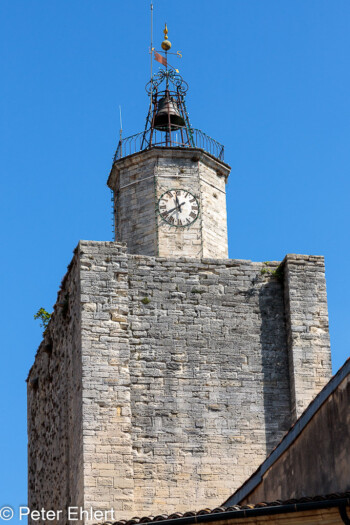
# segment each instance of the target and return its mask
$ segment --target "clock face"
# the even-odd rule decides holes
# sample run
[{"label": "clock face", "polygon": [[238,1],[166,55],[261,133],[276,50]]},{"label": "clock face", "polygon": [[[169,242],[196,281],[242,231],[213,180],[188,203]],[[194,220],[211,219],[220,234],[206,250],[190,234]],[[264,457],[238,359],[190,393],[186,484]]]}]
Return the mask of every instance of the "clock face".
[{"label": "clock face", "polygon": [[198,201],[194,195],[188,191],[183,189],[172,189],[165,192],[160,198],[158,202],[158,211],[163,220],[174,226],[181,227],[185,227],[190,225],[198,218],[199,212],[199,205]]}]

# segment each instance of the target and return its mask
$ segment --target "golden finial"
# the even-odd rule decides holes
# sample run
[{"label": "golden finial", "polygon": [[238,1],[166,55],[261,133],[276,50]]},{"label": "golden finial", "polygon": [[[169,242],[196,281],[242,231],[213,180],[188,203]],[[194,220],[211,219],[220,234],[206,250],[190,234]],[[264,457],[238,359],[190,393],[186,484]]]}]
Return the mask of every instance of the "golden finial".
[{"label": "golden finial", "polygon": [[164,39],[161,45],[162,49],[165,51],[169,51],[171,48],[171,43],[168,39],[168,31],[167,24],[165,24],[164,35]]}]

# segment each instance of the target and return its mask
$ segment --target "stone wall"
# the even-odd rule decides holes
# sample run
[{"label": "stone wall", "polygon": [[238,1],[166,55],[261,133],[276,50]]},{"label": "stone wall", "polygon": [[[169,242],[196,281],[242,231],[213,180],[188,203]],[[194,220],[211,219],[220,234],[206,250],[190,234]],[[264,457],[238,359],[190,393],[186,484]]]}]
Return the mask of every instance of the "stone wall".
[{"label": "stone wall", "polygon": [[[323,258],[289,255],[283,264],[231,260],[152,257],[129,255],[121,244],[82,241],[79,245],[64,287],[76,282],[69,297],[80,323],[69,324],[64,353],[70,356],[63,367],[60,355],[53,353],[52,366],[62,367],[59,378],[66,372],[67,383],[57,382],[48,393],[40,394],[41,376],[45,374],[43,346],[39,350],[29,381],[39,376],[39,386],[35,395],[30,393],[30,409],[34,418],[46,413],[53,400],[57,398],[58,410],[69,413],[52,427],[52,435],[62,434],[71,445],[76,437],[75,446],[83,448],[83,457],[77,453],[74,473],[68,474],[63,452],[57,455],[55,441],[45,442],[45,429],[40,427],[40,437],[29,424],[31,500],[40,506],[53,480],[42,471],[39,483],[33,468],[36,452],[43,458],[56,455],[57,476],[83,476],[83,489],[75,496],[86,508],[105,509],[115,508],[119,518],[205,507],[214,507],[229,496],[259,465],[293,422],[292,408],[296,390],[289,378],[303,376],[303,367],[317,365],[317,373],[308,379],[308,391],[305,403],[326,383],[331,373],[325,316]],[[287,336],[294,330],[294,314],[302,307],[303,315],[298,317],[298,333],[304,334],[297,342],[303,356],[303,361],[291,360],[296,341]],[[67,428],[70,409],[62,407],[65,397],[75,400],[76,420]],[[65,321],[56,313],[47,333],[59,334]],[[298,303],[294,302],[299,280],[303,281]],[[76,349],[75,340],[76,329],[81,333],[80,347]],[[306,272],[295,272],[296,261]],[[291,363],[300,370],[289,370]],[[300,406],[303,397],[298,392]]]},{"label": "stone wall", "polygon": [[326,284],[324,274],[325,270],[323,257],[299,255],[286,255],[284,263],[285,304],[287,319],[291,397],[293,416],[296,420],[331,376],[331,364]]},{"label": "stone wall", "polygon": [[114,199],[115,240],[119,242],[128,241],[129,253],[143,253],[146,255],[154,255],[158,253],[157,223],[155,200],[155,172],[157,165],[157,158],[153,156],[142,156],[138,163],[134,157],[129,157],[120,161],[118,168],[118,172],[114,172],[113,182],[110,187],[114,190]]},{"label": "stone wall", "polygon": [[131,381],[132,426],[134,462],[134,495],[136,512],[168,511],[195,506],[214,506],[227,496],[232,487],[239,486],[290,426],[288,366],[283,307],[283,288],[279,282],[261,274],[262,264],[240,261],[157,259],[134,257],[129,262]]},{"label": "stone wall", "polygon": [[198,167],[200,186],[201,204],[202,214],[201,219],[203,247],[201,257],[223,258],[228,258],[227,218],[226,191],[226,185],[228,172],[218,170],[214,162],[204,164],[198,161]]},{"label": "stone wall", "polygon": [[112,243],[91,243],[79,244],[79,258],[81,266],[81,312],[83,375],[82,395],[83,407],[84,477],[84,508],[108,509],[113,508],[117,511],[124,511],[122,515],[129,515],[133,508],[133,467],[132,442],[130,355],[128,280],[128,260],[125,246]]},{"label": "stone wall", "polygon": [[[82,406],[81,401],[82,385],[81,319],[80,296],[80,260],[75,256],[61,287],[49,327],[39,348],[28,378],[28,504],[31,509],[60,509],[64,511],[69,505],[82,505],[84,493],[82,422]],[[62,520],[52,521],[53,524],[62,524],[65,517],[63,513]]]}]

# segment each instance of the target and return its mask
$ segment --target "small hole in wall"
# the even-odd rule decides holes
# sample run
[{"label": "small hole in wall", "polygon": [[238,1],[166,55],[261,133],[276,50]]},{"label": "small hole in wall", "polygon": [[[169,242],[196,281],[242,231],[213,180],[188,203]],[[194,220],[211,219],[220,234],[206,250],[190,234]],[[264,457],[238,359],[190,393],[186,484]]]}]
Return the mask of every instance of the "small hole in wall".
[{"label": "small hole in wall", "polygon": [[217,199],[218,197],[217,193],[214,192],[213,195],[213,197]]},{"label": "small hole in wall", "polygon": [[53,343],[51,337],[45,345],[44,344],[43,350],[46,354],[47,352],[48,356],[50,356],[52,355],[53,347]]},{"label": "small hole in wall", "polygon": [[39,379],[37,378],[35,378],[29,382],[29,386],[35,393],[38,389],[39,385]]}]

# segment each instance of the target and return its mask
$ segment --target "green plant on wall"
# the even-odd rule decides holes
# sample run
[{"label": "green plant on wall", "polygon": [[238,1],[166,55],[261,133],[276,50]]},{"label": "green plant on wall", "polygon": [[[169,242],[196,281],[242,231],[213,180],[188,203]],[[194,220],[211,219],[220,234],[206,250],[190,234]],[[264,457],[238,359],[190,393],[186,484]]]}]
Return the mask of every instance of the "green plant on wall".
[{"label": "green plant on wall", "polygon": [[43,333],[45,333],[46,328],[47,329],[51,316],[51,314],[47,312],[44,308],[40,308],[34,316],[34,320],[40,320],[40,325],[43,329]]},{"label": "green plant on wall", "polygon": [[283,267],[284,266],[280,265],[276,268],[274,269],[266,267],[271,263],[268,261],[264,261],[265,268],[264,266],[259,272],[263,275],[267,274],[276,279],[280,282],[283,283],[284,278]]}]

